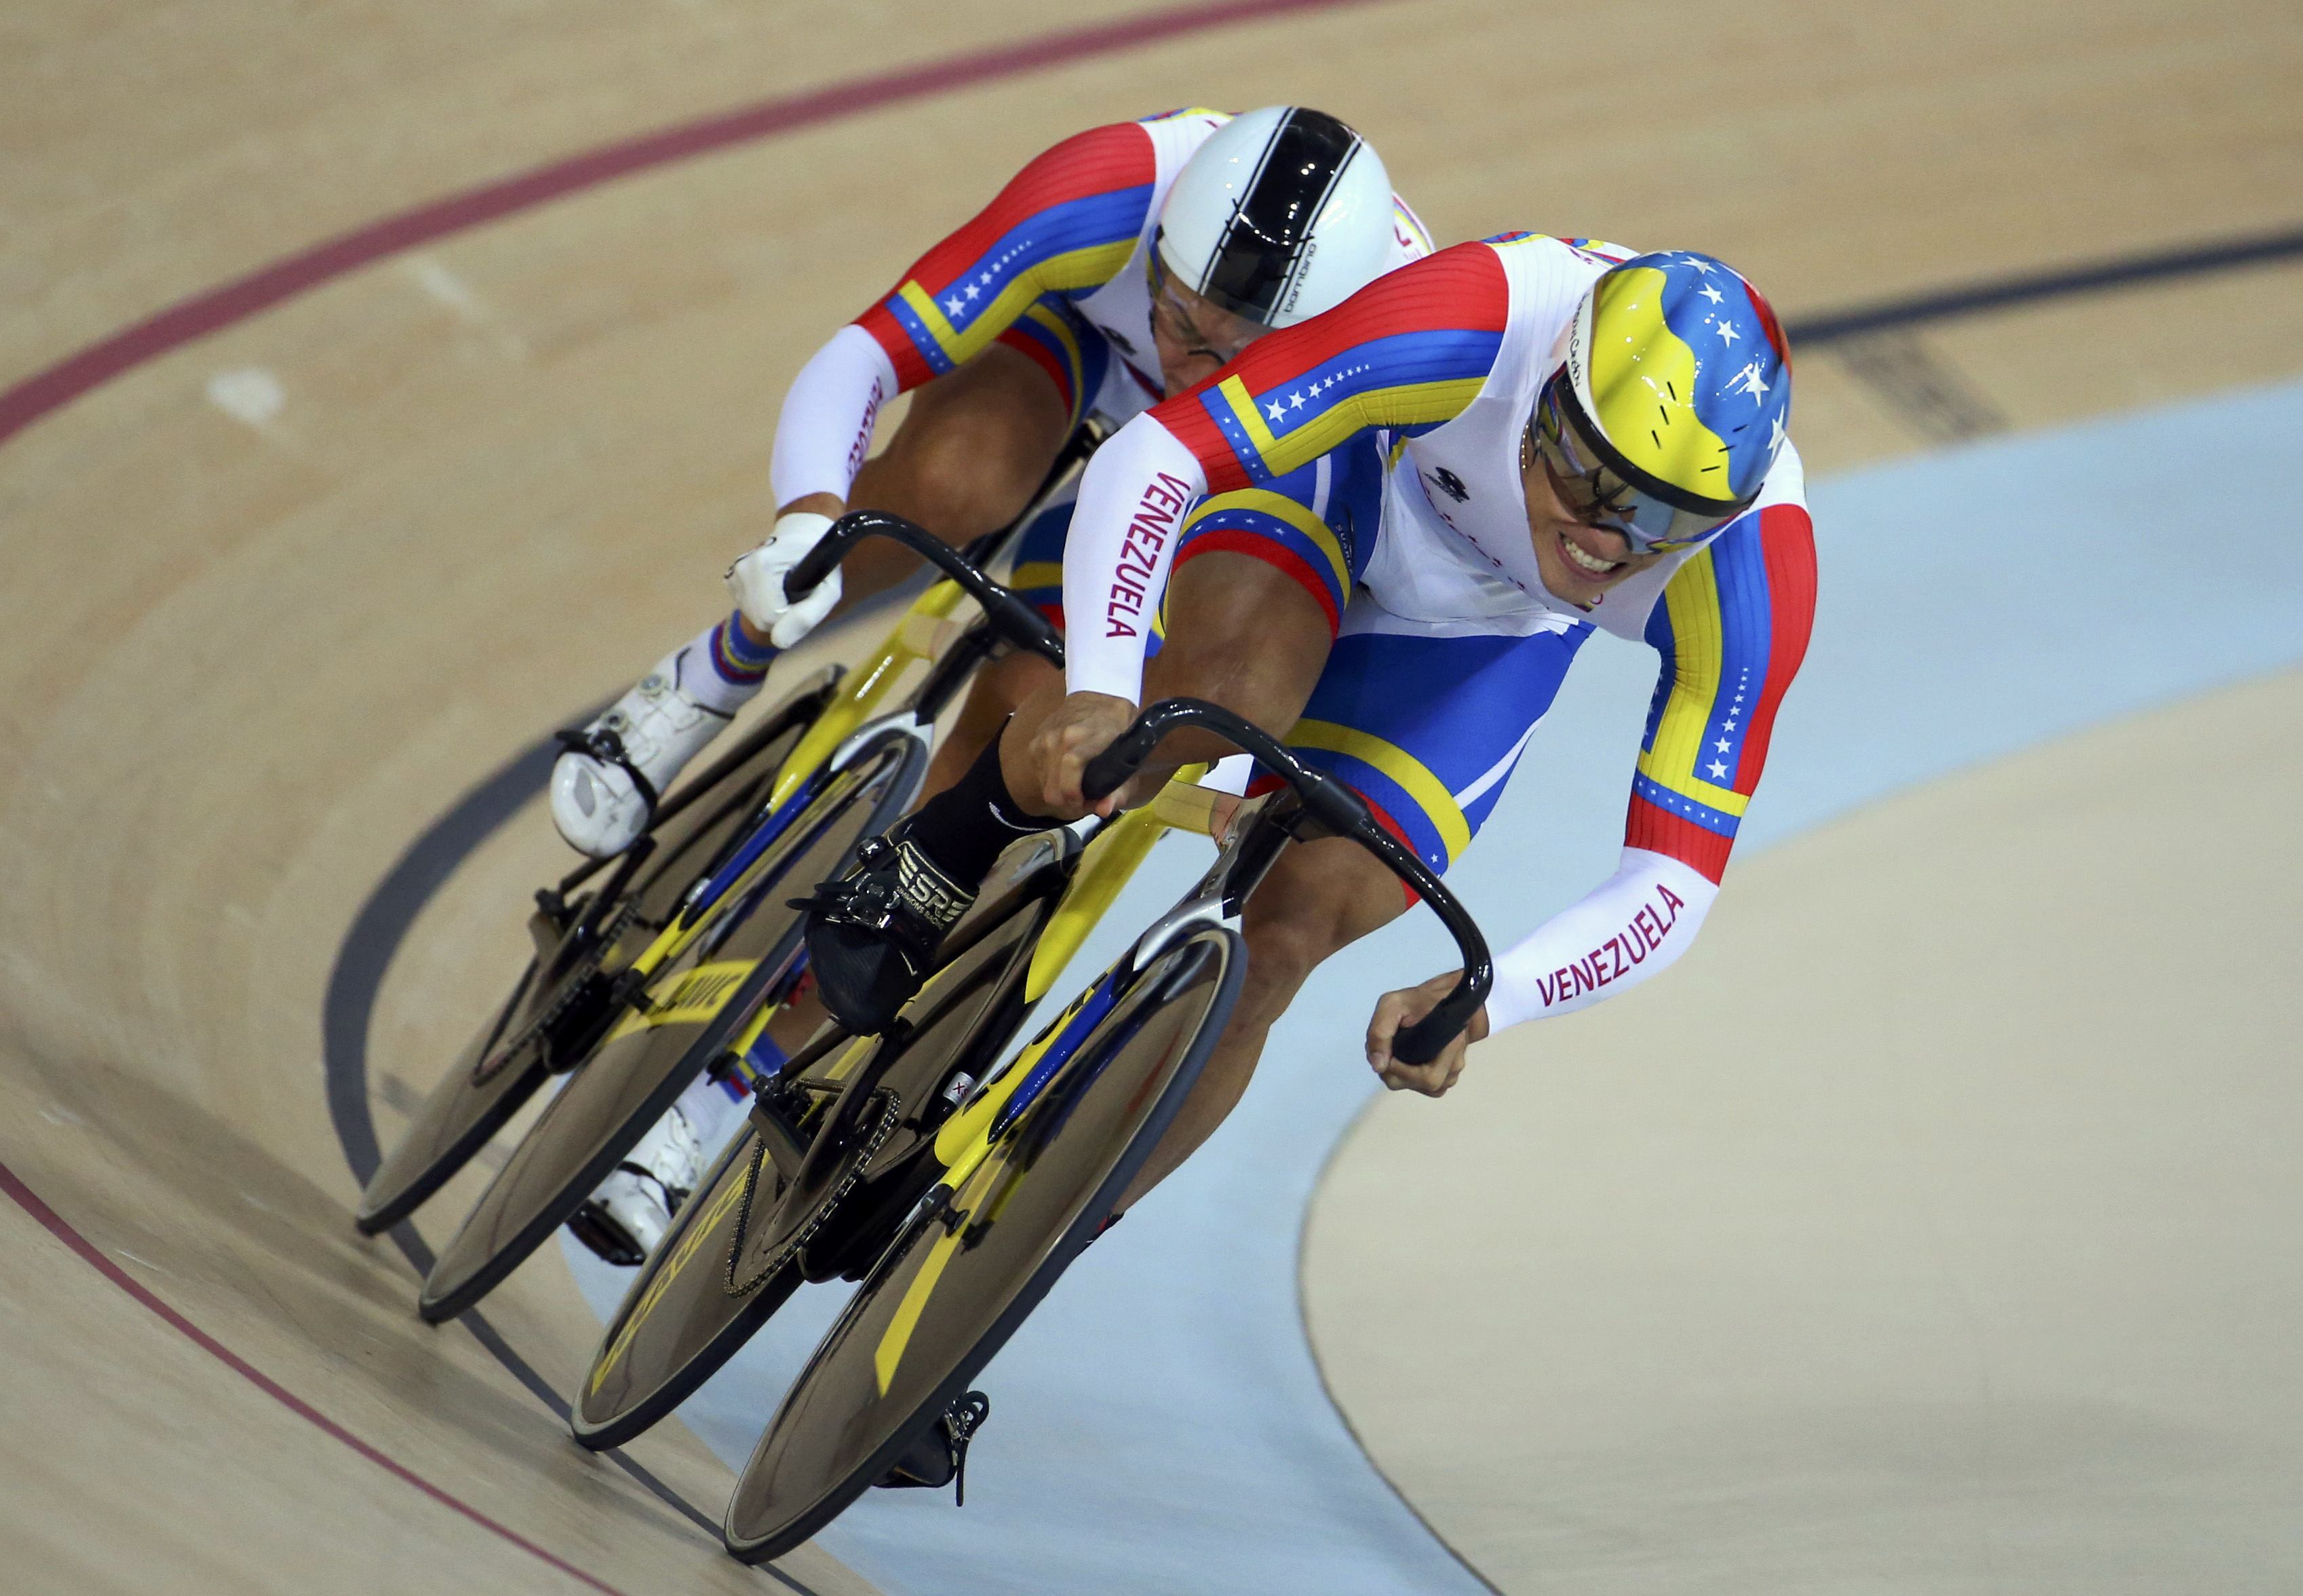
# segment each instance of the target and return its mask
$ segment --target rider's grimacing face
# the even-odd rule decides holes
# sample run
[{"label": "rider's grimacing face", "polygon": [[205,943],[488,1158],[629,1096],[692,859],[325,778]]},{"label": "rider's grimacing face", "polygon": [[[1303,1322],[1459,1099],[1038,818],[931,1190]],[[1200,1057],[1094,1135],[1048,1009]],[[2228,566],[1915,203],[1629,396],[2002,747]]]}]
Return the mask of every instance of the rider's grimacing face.
[{"label": "rider's grimacing face", "polygon": [[1555,596],[1587,609],[1610,589],[1666,557],[1664,553],[1634,554],[1627,539],[1618,531],[1577,519],[1551,477],[1549,466],[1537,454],[1522,469],[1530,534],[1542,582]]}]

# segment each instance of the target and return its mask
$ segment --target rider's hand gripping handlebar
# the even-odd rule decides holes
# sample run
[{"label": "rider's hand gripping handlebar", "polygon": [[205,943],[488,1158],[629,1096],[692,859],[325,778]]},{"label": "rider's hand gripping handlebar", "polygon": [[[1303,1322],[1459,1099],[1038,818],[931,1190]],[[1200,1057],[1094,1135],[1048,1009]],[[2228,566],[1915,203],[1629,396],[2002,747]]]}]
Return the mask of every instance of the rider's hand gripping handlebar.
[{"label": "rider's hand gripping handlebar", "polygon": [[1377,823],[1364,800],[1346,784],[1304,763],[1276,739],[1232,713],[1205,702],[1177,697],[1152,705],[1101,753],[1091,758],[1083,774],[1082,793],[1092,802],[1117,790],[1139,770],[1162,739],[1185,727],[1198,726],[1249,755],[1293,790],[1312,815],[1335,834],[1351,838],[1371,852],[1423,899],[1438,916],[1463,954],[1463,970],[1454,988],[1424,1018],[1401,1028],[1393,1041],[1392,1056],[1411,1066],[1427,1063],[1464,1028],[1489,994],[1494,979],[1490,954],[1474,920],[1423,862]]},{"label": "rider's hand gripping handlebar", "polygon": [[1015,646],[1033,651],[1060,666],[1064,661],[1060,636],[1047,619],[1006,587],[986,577],[974,564],[916,525],[902,518],[879,511],[857,511],[843,514],[785,577],[785,594],[795,603],[824,580],[856,543],[868,536],[884,536],[906,545],[937,567],[976,601],[995,629]]}]

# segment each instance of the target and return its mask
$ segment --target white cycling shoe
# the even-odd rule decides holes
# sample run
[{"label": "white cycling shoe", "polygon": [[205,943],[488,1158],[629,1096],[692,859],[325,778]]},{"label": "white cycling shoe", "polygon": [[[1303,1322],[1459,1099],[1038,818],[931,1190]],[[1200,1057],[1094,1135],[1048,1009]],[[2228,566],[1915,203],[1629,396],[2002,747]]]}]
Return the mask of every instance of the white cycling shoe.
[{"label": "white cycling shoe", "polygon": [[613,1265],[637,1266],[662,1238],[679,1208],[693,1191],[704,1168],[705,1151],[683,1110],[675,1105],[648,1132],[569,1221],[569,1228],[588,1248]]},{"label": "white cycling shoe", "polygon": [[568,748],[555,763],[549,788],[554,825],[570,846],[593,857],[608,858],[624,851],[646,830],[662,792],[698,752],[731,722],[732,714],[702,703],[685,688],[682,671],[711,669],[692,643],[673,653],[580,733],[561,733]]}]

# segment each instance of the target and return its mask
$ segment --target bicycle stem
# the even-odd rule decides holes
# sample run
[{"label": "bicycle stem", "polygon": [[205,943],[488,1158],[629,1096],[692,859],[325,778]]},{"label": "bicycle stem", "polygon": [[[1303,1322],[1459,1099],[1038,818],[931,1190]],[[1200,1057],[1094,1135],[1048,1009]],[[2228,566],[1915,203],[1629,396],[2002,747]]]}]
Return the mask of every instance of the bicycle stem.
[{"label": "bicycle stem", "polygon": [[1464,1029],[1492,989],[1493,969],[1489,949],[1472,917],[1426,865],[1377,822],[1364,799],[1348,785],[1303,762],[1278,739],[1243,718],[1213,704],[1188,698],[1170,698],[1146,707],[1112,744],[1088,762],[1082,781],[1082,793],[1092,802],[1107,796],[1135,774],[1166,735],[1189,726],[1206,730],[1248,755],[1292,789],[1309,814],[1333,833],[1349,838],[1371,853],[1431,908],[1457,945],[1464,963],[1455,986],[1425,1018],[1400,1029],[1393,1042],[1392,1056],[1413,1066],[1427,1063]]}]

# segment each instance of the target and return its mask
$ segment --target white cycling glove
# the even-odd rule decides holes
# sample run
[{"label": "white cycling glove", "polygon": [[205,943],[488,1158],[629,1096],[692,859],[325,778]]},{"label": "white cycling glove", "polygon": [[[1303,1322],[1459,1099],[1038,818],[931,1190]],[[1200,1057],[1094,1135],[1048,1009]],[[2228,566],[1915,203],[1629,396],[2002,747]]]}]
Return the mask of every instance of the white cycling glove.
[{"label": "white cycling glove", "polygon": [[818,587],[795,604],[785,594],[785,577],[818,543],[832,526],[831,519],[816,512],[795,511],[780,516],[768,538],[732,563],[725,578],[741,613],[753,628],[766,633],[776,648],[789,648],[805,638],[838,603],[842,592],[841,574],[836,567]]}]

